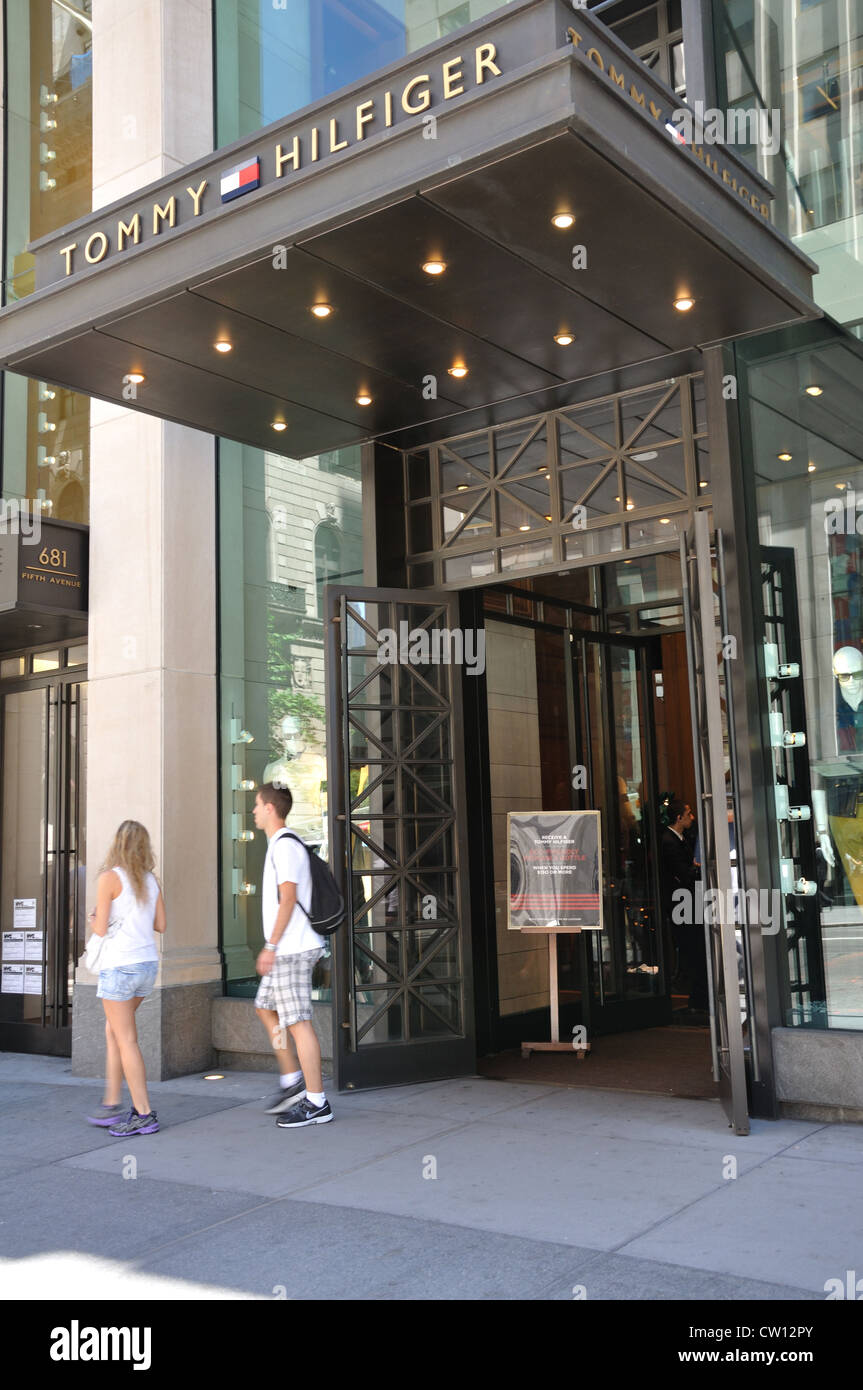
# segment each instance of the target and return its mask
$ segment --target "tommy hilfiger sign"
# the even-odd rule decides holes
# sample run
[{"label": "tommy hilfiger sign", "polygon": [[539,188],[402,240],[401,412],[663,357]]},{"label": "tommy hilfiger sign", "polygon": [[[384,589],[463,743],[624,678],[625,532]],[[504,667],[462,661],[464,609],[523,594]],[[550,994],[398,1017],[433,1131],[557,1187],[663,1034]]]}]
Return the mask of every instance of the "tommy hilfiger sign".
[{"label": "tommy hilfiger sign", "polygon": [[378,94],[355,104],[342,116],[332,116],[321,124],[311,124],[275,144],[266,155],[254,155],[220,173],[218,190],[211,188],[209,179],[204,177],[150,203],[86,235],[85,240],[71,240],[56,251],[63,261],[65,277],[84,267],[102,263],[114,253],[122,252],[186,221],[193,221],[215,204],[231,202],[267,183],[277,182],[364,141],[370,134],[388,130],[407,117],[423,118],[434,109],[502,75],[496,44],[487,42],[439,64],[437,71],[419,72]]}]

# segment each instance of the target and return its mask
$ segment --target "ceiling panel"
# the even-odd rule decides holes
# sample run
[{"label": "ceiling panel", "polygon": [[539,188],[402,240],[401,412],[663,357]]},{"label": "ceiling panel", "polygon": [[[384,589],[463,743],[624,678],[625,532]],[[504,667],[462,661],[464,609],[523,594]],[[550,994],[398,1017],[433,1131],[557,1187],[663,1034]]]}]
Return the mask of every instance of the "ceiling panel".
[{"label": "ceiling panel", "polygon": [[[444,214],[424,198],[416,197],[303,243],[303,249],[335,267],[345,269],[420,312],[451,323],[566,380],[666,351],[663,340],[644,334],[634,325],[633,304],[628,321],[607,312],[606,307],[585,299],[565,277],[567,243],[560,243],[561,263],[538,271],[522,256],[515,255]],[[420,269],[424,261],[437,258],[446,262],[445,274],[431,278]],[[564,329],[577,335],[574,345],[562,350],[553,339]],[[511,198],[521,197],[516,189],[510,189]]]},{"label": "ceiling panel", "polygon": [[[425,199],[531,263],[675,350],[755,331],[794,317],[788,305],[670,210],[659,197],[652,195],[569,131],[535,149],[526,150],[423,194]],[[683,315],[673,309],[673,299],[685,289],[695,296],[696,306]],[[557,211],[569,211],[577,218],[574,226],[563,232],[554,227],[551,220]],[[575,244],[586,247],[587,268],[574,269],[570,252]]]},{"label": "ceiling panel", "polygon": [[[179,363],[189,364],[215,377],[276,397],[288,403],[288,419],[297,406],[352,422],[358,432],[365,432],[377,420],[399,420],[403,425],[452,411],[454,403],[443,400],[424,400],[420,388],[363,366],[343,355],[285,333],[246,315],[225,309],[192,293],[187,292],[105,325],[101,331],[116,339],[170,356]],[[227,355],[217,352],[213,344],[225,335],[234,347]],[[366,392],[374,398],[372,407],[362,407],[355,402],[359,392]]]},{"label": "ceiling panel", "polygon": [[[122,381],[130,362],[128,346],[94,330],[17,362],[16,370],[45,380],[220,435],[292,457],[300,458],[357,442],[362,437],[353,423],[315,412],[272,395],[227,381],[213,374],[144,349],[135,349],[134,363],[146,376],[135,401],[124,401]],[[270,421],[283,413],[290,427],[282,435],[272,430]]]},{"label": "ceiling panel", "polygon": [[[430,313],[424,313],[362,280],[295,248],[287,252],[285,269],[274,271],[271,258],[194,286],[194,293],[290,333],[311,344],[322,345],[418,388],[430,372],[438,378],[438,397],[459,409],[557,382],[560,377],[527,360],[523,351],[512,355],[497,344],[474,335]],[[470,376],[457,382],[447,376],[448,368],[461,358],[470,363]],[[309,306],[315,303],[327,303],[335,310],[327,320],[314,317]]]}]

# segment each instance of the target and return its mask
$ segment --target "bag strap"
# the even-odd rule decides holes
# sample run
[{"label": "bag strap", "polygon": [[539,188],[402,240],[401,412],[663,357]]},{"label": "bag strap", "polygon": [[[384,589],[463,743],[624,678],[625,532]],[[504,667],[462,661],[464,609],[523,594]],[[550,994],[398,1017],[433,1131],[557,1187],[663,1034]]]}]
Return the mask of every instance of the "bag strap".
[{"label": "bag strap", "polygon": [[[273,839],[268,851],[268,855],[271,859],[274,873],[276,873],[275,862],[273,852],[273,848],[279,839],[288,838],[293,838],[306,850],[307,854],[311,854],[309,848],[301,838],[293,832],[283,828]],[[312,921],[310,914],[300,901],[297,895],[296,904],[307,918],[311,925]],[[277,902],[278,900],[278,878],[276,874]]]}]

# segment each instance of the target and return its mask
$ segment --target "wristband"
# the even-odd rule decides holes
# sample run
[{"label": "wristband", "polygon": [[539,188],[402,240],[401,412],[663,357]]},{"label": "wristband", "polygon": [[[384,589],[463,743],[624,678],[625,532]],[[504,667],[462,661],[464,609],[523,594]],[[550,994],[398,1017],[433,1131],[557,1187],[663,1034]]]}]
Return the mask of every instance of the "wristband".
[{"label": "wristband", "polygon": [[265,945],[264,950],[275,952],[276,946],[271,944],[268,941]]}]

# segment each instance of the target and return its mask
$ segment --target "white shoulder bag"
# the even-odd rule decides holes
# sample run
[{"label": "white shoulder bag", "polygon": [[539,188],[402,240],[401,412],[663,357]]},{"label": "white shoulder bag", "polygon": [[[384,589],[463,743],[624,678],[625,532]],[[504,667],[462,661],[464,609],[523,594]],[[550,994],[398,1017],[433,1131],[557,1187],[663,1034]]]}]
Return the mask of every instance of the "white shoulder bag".
[{"label": "white shoulder bag", "polygon": [[116,935],[126,918],[120,918],[116,920],[109,920],[108,929],[104,937],[92,932],[86,943],[85,949],[80,961],[91,973],[98,974],[100,969],[100,962],[103,952],[104,945],[107,940]]}]

